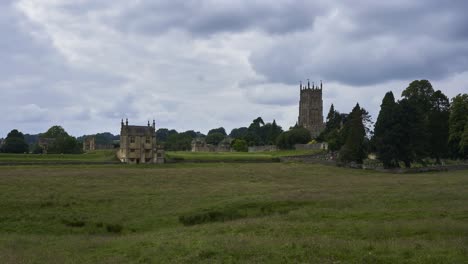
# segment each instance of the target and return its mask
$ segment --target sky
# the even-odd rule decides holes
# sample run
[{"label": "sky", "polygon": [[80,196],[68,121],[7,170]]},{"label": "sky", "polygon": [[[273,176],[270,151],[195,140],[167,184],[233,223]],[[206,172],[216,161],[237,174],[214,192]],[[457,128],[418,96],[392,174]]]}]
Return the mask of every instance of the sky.
[{"label": "sky", "polygon": [[267,122],[274,120],[285,129],[295,124],[298,116],[299,82],[323,80],[324,116],[332,103],[339,112],[349,112],[358,101],[376,120],[382,98],[387,91],[393,91],[397,99],[412,80],[426,79],[450,97],[468,92],[468,0],[441,1],[437,0],[414,1],[406,0],[379,1],[369,0],[344,1],[242,0],[231,1],[199,0],[0,0],[0,138],[13,129],[32,134],[44,132],[53,125],[60,125],[73,136],[103,132],[120,133],[120,119],[128,118],[131,125],[144,125],[155,118],[157,128],[170,128],[180,131],[193,130],[205,133],[210,129],[222,126],[229,132],[232,128],[246,126],[259,115]]}]

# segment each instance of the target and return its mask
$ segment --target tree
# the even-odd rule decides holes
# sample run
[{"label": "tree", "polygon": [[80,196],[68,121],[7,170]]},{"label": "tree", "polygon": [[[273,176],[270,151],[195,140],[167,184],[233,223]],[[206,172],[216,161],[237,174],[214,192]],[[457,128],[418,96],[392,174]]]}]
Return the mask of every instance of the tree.
[{"label": "tree", "polygon": [[446,157],[448,153],[448,149],[449,127],[450,106],[449,99],[439,90],[434,92],[431,99],[431,108],[428,114],[429,150],[430,156],[436,159],[437,163],[441,164],[440,163],[440,157]]},{"label": "tree", "polygon": [[24,135],[19,131],[16,129],[12,130],[8,134],[2,147],[2,152],[9,153],[23,153],[28,152],[29,147],[28,146],[24,139]]},{"label": "tree", "polygon": [[434,94],[434,90],[431,84],[428,80],[416,80],[411,82],[407,88],[402,92],[402,97],[407,99],[423,112],[427,113],[431,108],[432,103],[431,102]]},{"label": "tree", "polygon": [[266,137],[264,141],[268,144],[270,145],[274,145],[276,142],[277,137],[283,132],[282,127],[277,125],[275,120],[274,119],[272,124],[268,123],[264,126],[263,130],[266,130]]},{"label": "tree", "polygon": [[366,133],[365,131],[365,127],[363,123],[363,109],[360,108],[359,104],[356,104],[349,116],[349,121],[345,125],[344,130],[346,131],[345,138],[345,143],[340,150],[339,156],[341,161],[346,162],[355,162],[361,164],[366,155],[364,142]]},{"label": "tree", "polygon": [[281,149],[289,149],[293,148],[295,144],[304,144],[308,143],[311,139],[311,137],[310,132],[306,129],[302,127],[296,127],[298,128],[293,128],[288,131],[284,132],[281,133],[277,138],[276,145]]},{"label": "tree", "polygon": [[380,111],[375,125],[374,136],[374,142],[378,158],[381,160],[385,168],[396,167],[398,166],[398,133],[397,129],[399,120],[398,120],[396,115],[397,105],[395,101],[394,96],[392,92],[387,92],[382,102]]},{"label": "tree", "polygon": [[343,137],[343,133],[342,129],[347,119],[347,114],[342,114],[335,110],[333,103],[330,108],[329,112],[327,116],[325,128],[317,138],[318,142],[326,141],[328,144],[328,149],[331,151],[337,151],[341,148],[344,143]]},{"label": "tree", "polygon": [[220,132],[215,132],[210,134],[208,134],[206,138],[206,143],[214,145],[218,145],[225,137],[225,135]]},{"label": "tree", "polygon": [[227,135],[225,129],[222,127],[218,128],[217,128],[209,130],[208,134],[206,135],[209,135],[213,133],[220,133],[224,135],[222,136],[226,136]]},{"label": "tree", "polygon": [[466,160],[467,158],[468,160],[468,122],[466,122],[464,129],[459,145],[460,145],[459,152],[459,157]]},{"label": "tree", "polygon": [[404,158],[405,166],[410,166],[410,162],[417,161],[424,163],[423,159],[431,153],[431,148],[429,142],[431,135],[429,125],[429,117],[432,107],[433,109],[434,89],[428,80],[415,80],[409,84],[409,85],[402,93],[403,99],[398,103],[401,107],[400,111],[401,117],[406,123],[402,123],[402,135],[405,135],[409,145],[401,146],[401,157]]},{"label": "tree", "polygon": [[40,138],[46,138],[53,139],[52,143],[47,147],[47,152],[51,154],[77,154],[82,153],[82,147],[75,137],[70,136],[61,126],[53,126],[44,133],[40,134]]},{"label": "tree", "polygon": [[466,125],[468,122],[468,94],[459,94],[453,98],[450,109],[449,122],[449,148],[450,154],[452,158],[466,158],[466,152],[462,148],[462,138],[466,130]]},{"label": "tree", "polygon": [[240,152],[247,152],[248,150],[248,146],[246,141],[242,139],[234,139],[234,141],[232,143],[232,147],[235,151]]},{"label": "tree", "polygon": [[189,131],[188,133],[184,132],[185,133],[171,133],[168,137],[165,143],[165,149],[175,151],[186,151],[191,149],[191,143],[193,139],[191,134]]},{"label": "tree", "polygon": [[156,138],[157,142],[163,143],[167,141],[169,136],[176,134],[178,134],[179,133],[175,130],[174,129],[170,130],[166,128],[161,128],[156,131]]},{"label": "tree", "polygon": [[44,133],[40,135],[40,137],[45,138],[52,138],[65,137],[69,136],[67,132],[60,126],[56,126],[58,125],[54,126],[53,126],[50,128]]},{"label": "tree", "polygon": [[241,139],[245,137],[247,135],[248,129],[247,127],[239,127],[241,128],[236,128],[232,129],[230,134],[229,135],[231,138],[236,139]]}]

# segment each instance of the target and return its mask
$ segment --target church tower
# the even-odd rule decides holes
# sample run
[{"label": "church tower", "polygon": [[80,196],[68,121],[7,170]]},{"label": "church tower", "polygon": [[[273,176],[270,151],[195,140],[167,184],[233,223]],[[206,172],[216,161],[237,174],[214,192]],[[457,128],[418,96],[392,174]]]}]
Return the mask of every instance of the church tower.
[{"label": "church tower", "polygon": [[313,82],[311,87],[309,80],[308,79],[307,85],[302,85],[302,81],[300,84],[300,95],[299,110],[298,125],[303,127],[309,130],[313,139],[316,137],[322,132],[324,128],[323,117],[323,108],[322,91],[323,85],[321,81],[319,86],[314,84]]}]

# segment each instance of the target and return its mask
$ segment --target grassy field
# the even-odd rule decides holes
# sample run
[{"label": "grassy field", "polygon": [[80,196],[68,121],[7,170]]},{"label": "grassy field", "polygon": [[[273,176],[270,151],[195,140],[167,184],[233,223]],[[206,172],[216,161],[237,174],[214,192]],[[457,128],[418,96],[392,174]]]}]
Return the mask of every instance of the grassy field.
[{"label": "grassy field", "polygon": [[172,152],[170,151],[166,153],[167,158],[172,159],[178,161],[195,161],[193,162],[202,161],[278,161],[278,158],[284,156],[303,155],[316,154],[322,150],[280,150],[282,151],[262,152],[255,152],[251,153],[245,152]]},{"label": "grassy field", "polygon": [[[312,150],[300,151],[291,150],[287,151],[261,152],[252,153],[242,152],[176,152],[170,151],[166,153],[166,159],[174,161],[199,162],[215,161],[213,162],[233,162],[231,161],[259,162],[278,161],[278,158],[282,156],[297,155],[305,155],[320,152],[320,150]],[[83,154],[49,154],[45,155],[39,154],[12,154],[0,153],[0,163],[7,163],[11,162],[18,163],[49,163],[72,162],[107,162],[118,161],[115,154],[116,150],[99,150]]]},{"label": "grassy field", "polygon": [[46,162],[67,162],[71,161],[82,162],[102,162],[117,161],[115,150],[99,150],[91,152],[82,154],[14,154],[0,153],[0,162],[39,162],[37,163]]},{"label": "grassy field", "polygon": [[0,263],[468,263],[468,171],[403,175],[397,175],[316,165],[275,163],[259,164],[198,164],[168,164],[161,166],[92,165],[88,166],[30,166],[0,167]]}]

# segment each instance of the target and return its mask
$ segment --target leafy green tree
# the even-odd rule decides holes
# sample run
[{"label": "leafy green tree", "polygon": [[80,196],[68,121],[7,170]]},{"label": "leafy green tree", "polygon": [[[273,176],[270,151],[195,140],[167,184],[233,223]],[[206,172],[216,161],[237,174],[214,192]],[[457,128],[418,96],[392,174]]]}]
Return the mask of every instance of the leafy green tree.
[{"label": "leafy green tree", "polygon": [[449,122],[449,148],[450,154],[452,158],[466,158],[466,151],[462,150],[462,145],[465,146],[462,142],[462,138],[466,130],[466,125],[468,122],[468,94],[459,94],[453,98],[450,109]]},{"label": "leafy green tree", "polygon": [[170,130],[166,128],[161,128],[156,131],[156,139],[158,143],[163,143],[167,141],[169,136],[176,134],[178,134],[179,133],[175,130],[174,129]]},{"label": "leafy green tree", "polygon": [[396,114],[397,108],[397,104],[395,100],[394,96],[392,92],[387,92],[383,100],[381,105],[381,109],[375,125],[374,136],[374,142],[376,150],[379,160],[381,160],[385,168],[398,167],[398,132],[397,130],[399,121]]},{"label": "leafy green tree", "polygon": [[232,149],[233,149],[238,152],[247,152],[248,150],[248,146],[246,141],[242,139],[234,139],[232,143]]},{"label": "leafy green tree", "polygon": [[231,138],[236,139],[242,139],[247,135],[248,129],[247,127],[239,127],[241,128],[236,128],[232,129],[230,134],[229,135]]},{"label": "leafy green tree", "polygon": [[466,122],[463,133],[461,137],[460,144],[459,142],[460,147],[459,156],[461,159],[468,159],[468,122]]},{"label": "leafy green tree", "polygon": [[225,129],[222,127],[218,128],[217,128],[209,130],[208,134],[206,135],[209,135],[215,133],[220,133],[224,135],[222,136],[226,136],[227,135]]},{"label": "leafy green tree", "polygon": [[360,108],[359,104],[356,104],[349,116],[349,121],[345,123],[344,131],[346,131],[345,142],[343,146],[340,150],[339,157],[341,161],[346,162],[355,162],[361,164],[366,155],[365,148],[365,138],[366,134],[365,127],[363,121],[363,109]]},{"label": "leafy green tree", "polygon": [[409,85],[402,93],[403,99],[398,103],[401,107],[400,112],[402,119],[406,121],[402,127],[403,131],[401,132],[405,135],[409,145],[403,146],[401,148],[401,157],[404,158],[405,166],[410,166],[409,162],[418,161],[424,163],[423,159],[431,153],[431,145],[428,143],[431,137],[431,133],[429,125],[429,116],[434,104],[434,89],[428,80],[415,80],[409,84]]},{"label": "leafy green tree", "polygon": [[206,143],[210,144],[217,145],[226,137],[226,135],[221,133],[222,132],[214,132],[212,133],[208,133],[207,137],[206,138]]},{"label": "leafy green tree", "polygon": [[290,131],[282,132],[277,138],[277,140],[276,145],[281,149],[291,149],[293,148],[295,144],[304,144],[308,143],[311,139],[311,137],[310,132],[306,129],[302,127],[298,127],[294,128],[289,130]]},{"label": "leafy green tree", "polygon": [[197,137],[198,136],[197,132],[196,132],[193,130],[189,130],[184,132],[183,133],[189,136],[193,139]]},{"label": "leafy green tree", "polygon": [[426,113],[431,109],[434,90],[431,84],[428,80],[416,80],[411,82],[407,88],[402,92],[402,97],[407,99],[419,109],[423,112]]},{"label": "leafy green tree", "polygon": [[191,149],[191,143],[193,139],[192,134],[191,132],[187,133],[183,132],[185,133],[180,133],[170,134],[167,139],[165,143],[165,149],[175,151],[187,151]]},{"label": "leafy green tree", "polygon": [[50,128],[44,133],[40,135],[40,137],[45,138],[53,138],[66,137],[70,135],[65,131],[63,127],[59,126],[55,125],[57,126],[53,126]]},{"label": "leafy green tree", "polygon": [[28,152],[29,148],[28,144],[26,143],[24,139],[24,135],[19,131],[15,129],[11,131],[10,131],[5,139],[4,145],[2,147],[2,152],[9,153],[23,153]]},{"label": "leafy green tree", "polygon": [[39,135],[41,138],[45,138],[54,139],[52,143],[47,147],[47,152],[51,154],[77,154],[82,153],[82,146],[77,140],[77,139],[71,136],[60,126],[53,126],[44,133]]}]

